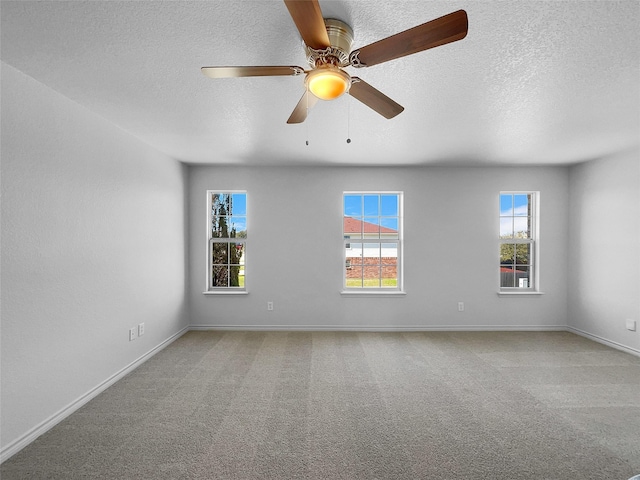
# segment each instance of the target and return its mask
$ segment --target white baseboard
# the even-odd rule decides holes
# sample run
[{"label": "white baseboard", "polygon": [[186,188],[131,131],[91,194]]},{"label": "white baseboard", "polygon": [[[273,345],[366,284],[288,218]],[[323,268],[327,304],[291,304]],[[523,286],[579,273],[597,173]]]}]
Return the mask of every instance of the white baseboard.
[{"label": "white baseboard", "polygon": [[0,452],[0,464],[5,461],[66,418],[105,390],[110,386],[141,365],[147,360],[177,339],[189,330],[189,327],[185,327],[107,379],[42,422],[31,429],[23,435],[7,445]]},{"label": "white baseboard", "polygon": [[632,354],[636,356],[640,356],[640,350],[633,348],[605,338],[585,331],[579,329],[571,326],[567,326],[566,329],[568,331],[592,340],[597,342],[624,352]]},{"label": "white baseboard", "polygon": [[562,325],[506,325],[444,325],[440,326],[436,325],[390,325],[386,326],[360,325],[191,325],[188,329],[196,331],[216,330],[227,331],[303,331],[311,332],[318,331],[343,331],[366,332],[406,332],[451,331],[566,331],[566,326]]}]

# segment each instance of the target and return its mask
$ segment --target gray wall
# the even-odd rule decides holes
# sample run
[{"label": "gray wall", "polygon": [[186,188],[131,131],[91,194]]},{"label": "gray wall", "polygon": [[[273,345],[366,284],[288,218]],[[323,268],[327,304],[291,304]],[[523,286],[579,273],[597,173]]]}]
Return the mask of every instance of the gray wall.
[{"label": "gray wall", "polygon": [[[190,257],[189,299],[191,324],[197,326],[320,328],[456,328],[534,328],[566,325],[567,299],[568,170],[564,168],[319,168],[284,168],[191,167],[189,173]],[[405,242],[404,272],[406,296],[381,298],[344,296],[340,294],[342,283],[342,193],[346,190],[404,190]],[[542,218],[541,223],[541,296],[498,297],[498,198],[500,190],[540,190]],[[206,255],[206,189],[246,189],[248,193],[247,296],[204,296]],[[466,312],[457,312],[457,301],[465,301]],[[274,311],[267,312],[266,301],[274,301]]]},{"label": "gray wall", "polygon": [[[1,363],[1,442],[3,450],[189,324],[185,311],[185,215],[186,169],[73,102],[3,63],[2,68],[2,168]],[[128,329],[142,322],[146,323],[146,334],[132,342],[128,341]]]},{"label": "gray wall", "polygon": [[[570,222],[569,275],[568,280],[570,305],[568,321],[570,326],[579,330],[640,351],[640,151],[623,153],[611,159],[591,161],[570,168]],[[634,333],[625,328],[625,319],[631,319],[637,321],[637,329]]]}]

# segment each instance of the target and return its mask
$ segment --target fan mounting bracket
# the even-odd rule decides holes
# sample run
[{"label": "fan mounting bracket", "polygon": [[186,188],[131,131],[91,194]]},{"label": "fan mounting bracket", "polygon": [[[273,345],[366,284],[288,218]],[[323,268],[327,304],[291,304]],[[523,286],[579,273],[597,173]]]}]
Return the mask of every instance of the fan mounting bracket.
[{"label": "fan mounting bracket", "polygon": [[340,67],[345,67],[349,65],[349,55],[353,40],[353,31],[350,26],[340,20],[328,18],[324,19],[330,43],[330,46],[324,49],[316,49],[306,46],[308,64],[313,68],[322,65],[328,64]]}]

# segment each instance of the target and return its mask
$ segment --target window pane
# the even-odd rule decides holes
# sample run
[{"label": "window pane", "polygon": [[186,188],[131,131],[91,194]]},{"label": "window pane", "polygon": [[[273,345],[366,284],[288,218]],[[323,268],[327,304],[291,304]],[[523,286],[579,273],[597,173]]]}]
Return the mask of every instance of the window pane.
[{"label": "window pane", "polygon": [[363,287],[380,287],[381,285],[380,247],[380,243],[365,243],[363,251]]},{"label": "window pane", "polygon": [[382,268],[381,266],[382,277],[381,286],[384,288],[393,288],[397,287],[397,269],[398,243],[383,243],[381,247],[381,260]]},{"label": "window pane", "polygon": [[530,217],[513,217],[513,226],[514,234],[515,238],[530,238]]},{"label": "window pane", "polygon": [[228,251],[228,243],[212,243],[212,262],[214,265],[225,264],[229,264]]},{"label": "window pane", "polygon": [[357,217],[363,215],[362,208],[362,195],[344,195],[344,210],[343,214],[346,216],[352,216]]},{"label": "window pane", "polygon": [[231,214],[229,210],[230,204],[230,195],[223,193],[212,193],[212,211],[213,219],[217,219],[220,217],[224,217]]},{"label": "window pane", "polygon": [[381,195],[381,216],[399,216],[398,205],[398,195],[394,194],[395,195]]},{"label": "window pane", "polygon": [[244,288],[245,284],[245,275],[246,253],[246,244],[243,244],[242,249],[242,256],[240,257],[239,264],[239,270],[238,274],[239,278],[239,286]]},{"label": "window pane", "polygon": [[222,209],[223,207],[228,214],[228,207],[230,203],[231,197],[231,195],[227,193],[220,193],[218,199],[219,197],[219,203]]},{"label": "window pane", "polygon": [[500,216],[513,216],[513,194],[500,194]]},{"label": "window pane", "polygon": [[363,267],[364,271],[364,275],[363,282],[364,287],[381,287],[381,270],[380,266],[376,264],[377,265],[366,265]]},{"label": "window pane", "polygon": [[223,215],[219,215],[212,218],[212,238],[229,238],[232,228],[230,224],[232,220],[231,218]]},{"label": "window pane", "polygon": [[531,265],[531,256],[532,244],[501,244],[500,249],[500,265],[510,265],[514,264],[521,265]]},{"label": "window pane", "polygon": [[530,195],[524,194],[515,194],[514,197],[514,216],[526,216],[530,215]]},{"label": "window pane", "polygon": [[526,265],[530,264],[531,256],[531,244],[518,244],[514,246],[516,254],[515,257],[515,263],[521,265]]},{"label": "window pane", "polygon": [[212,238],[218,238],[222,237],[222,229],[226,224],[226,220],[222,220],[221,217],[216,215],[212,213],[211,225],[212,229],[211,234]]},{"label": "window pane", "polygon": [[381,247],[381,263],[387,265],[397,265],[397,259],[398,247],[397,243],[383,243]]},{"label": "window pane", "polygon": [[353,217],[345,216],[343,219],[343,233],[350,236],[352,238],[362,238],[361,234],[362,232],[362,217]]},{"label": "window pane", "polygon": [[345,255],[346,260],[350,262],[353,265],[362,265],[362,243],[355,243],[351,242],[349,247],[346,248]]},{"label": "window pane", "polygon": [[229,243],[229,263],[233,265],[238,265],[243,263],[243,256],[245,244],[241,243]]},{"label": "window pane", "polygon": [[398,217],[394,218],[380,218],[381,232],[381,237],[384,238],[394,239],[398,239]]},{"label": "window pane", "polygon": [[513,238],[513,217],[500,217],[500,238]]},{"label": "window pane", "polygon": [[516,265],[515,271],[514,282],[515,287],[522,288],[527,288],[531,285],[530,278],[530,266]]},{"label": "window pane", "polygon": [[514,287],[514,268],[512,267],[500,266],[500,288],[507,288]]},{"label": "window pane", "polygon": [[382,266],[382,275],[381,286],[384,288],[397,288],[397,270],[395,266]]},{"label": "window pane", "polygon": [[242,216],[246,215],[246,193],[231,193],[232,203],[232,211],[228,212],[234,216],[238,215],[242,215]]},{"label": "window pane", "polygon": [[363,227],[365,238],[379,238],[379,229],[380,231],[379,222],[379,217],[365,217],[364,220]]},{"label": "window pane", "polygon": [[240,277],[240,266],[236,265],[234,266],[230,266],[229,271],[230,271],[229,282],[229,286],[232,287],[237,287],[244,286],[244,277],[242,280],[242,284],[241,286]]},{"label": "window pane", "polygon": [[379,216],[379,195],[364,195],[364,216]]},{"label": "window pane", "polygon": [[355,288],[362,287],[362,243],[351,243],[350,248],[347,248],[345,258],[345,273],[344,271],[345,285],[348,288]]},{"label": "window pane", "polygon": [[224,215],[224,213],[221,213],[221,208],[223,207],[223,203],[221,199],[222,194],[218,193],[212,193],[211,198],[211,204],[212,214],[215,218],[216,217],[220,215]]},{"label": "window pane", "polygon": [[510,265],[514,264],[515,260],[515,244],[500,244],[500,265]]},{"label": "window pane", "polygon": [[379,264],[380,252],[380,244],[376,243],[364,243],[363,256],[366,262],[363,262],[367,264],[374,263],[369,260],[365,259],[375,259],[375,264]]},{"label": "window pane", "polygon": [[230,238],[246,238],[247,221],[245,216],[237,216],[235,215],[229,219],[231,225],[230,232]]},{"label": "window pane", "polygon": [[212,287],[228,287],[228,266],[212,266]]}]

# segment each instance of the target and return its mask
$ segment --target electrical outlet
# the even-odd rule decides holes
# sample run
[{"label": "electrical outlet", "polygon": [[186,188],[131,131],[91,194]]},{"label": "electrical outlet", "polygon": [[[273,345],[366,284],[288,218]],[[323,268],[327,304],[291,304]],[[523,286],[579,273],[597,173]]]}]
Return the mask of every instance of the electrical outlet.
[{"label": "electrical outlet", "polygon": [[145,325],[144,323],[140,323],[138,326],[138,335],[139,337],[144,335],[145,331]]},{"label": "electrical outlet", "polygon": [[135,340],[136,336],[136,328],[134,327],[129,329],[129,341],[131,341]]},{"label": "electrical outlet", "polygon": [[465,307],[464,302],[458,302],[458,310],[459,312],[463,312],[465,309]]},{"label": "electrical outlet", "polygon": [[270,302],[267,302],[267,310],[269,311],[273,311],[274,309],[274,305],[272,301],[268,301]]},{"label": "electrical outlet", "polygon": [[636,331],[636,321],[632,319],[626,319],[626,328],[630,331]]}]

